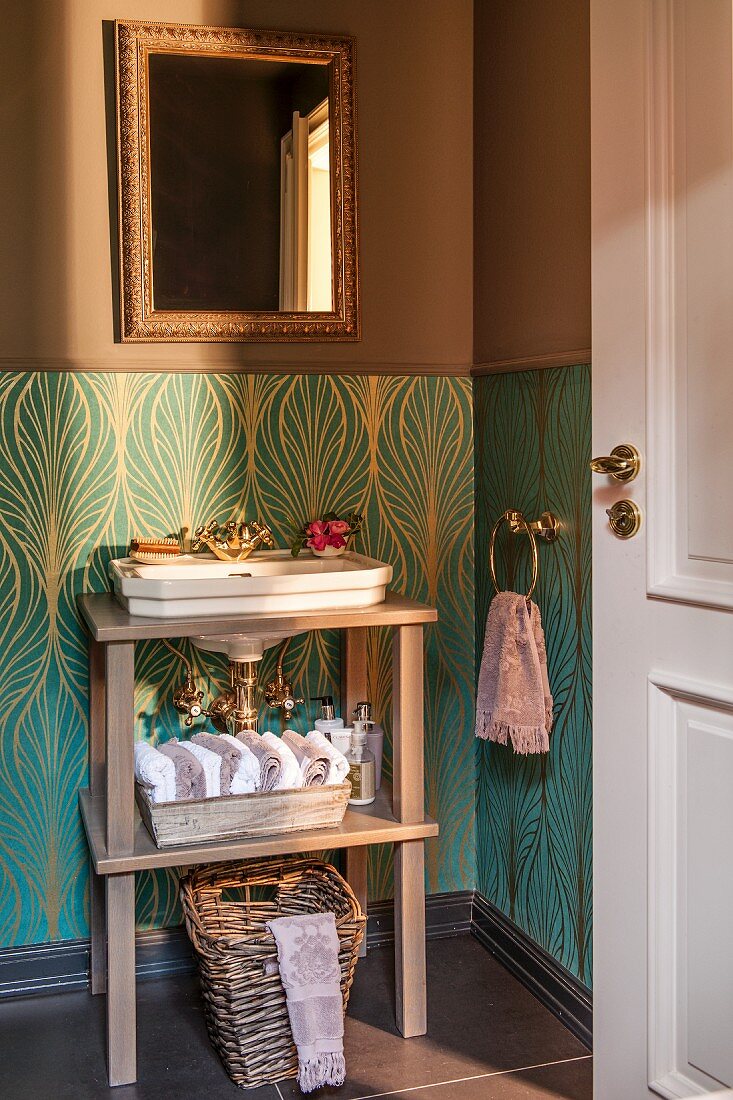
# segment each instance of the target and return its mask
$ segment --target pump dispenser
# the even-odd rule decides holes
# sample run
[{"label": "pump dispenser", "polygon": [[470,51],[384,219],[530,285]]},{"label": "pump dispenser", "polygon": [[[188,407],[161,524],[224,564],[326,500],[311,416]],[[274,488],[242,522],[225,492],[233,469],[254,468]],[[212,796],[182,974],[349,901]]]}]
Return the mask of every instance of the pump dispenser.
[{"label": "pump dispenser", "polygon": [[335,716],[335,710],[333,697],[329,695],[325,695],[320,697],[311,697],[311,701],[319,701],[321,704],[321,717],[315,720],[314,728],[322,733],[330,740],[330,734],[332,730],[339,730],[344,728],[344,724],[343,719]]},{"label": "pump dispenser", "polygon": [[352,792],[348,804],[357,805],[367,805],[375,801],[376,794],[375,781],[375,763],[373,753],[366,747],[367,731],[366,727],[370,724],[367,720],[355,720],[351,738],[351,747],[347,757],[350,766],[348,777],[352,786]]},{"label": "pump dispenser", "polygon": [[359,721],[366,722],[367,738],[367,745],[375,758],[375,783],[376,791],[380,789],[381,781],[384,735],[384,729],[372,720],[372,704],[367,701],[357,702],[353,712],[353,718]]}]

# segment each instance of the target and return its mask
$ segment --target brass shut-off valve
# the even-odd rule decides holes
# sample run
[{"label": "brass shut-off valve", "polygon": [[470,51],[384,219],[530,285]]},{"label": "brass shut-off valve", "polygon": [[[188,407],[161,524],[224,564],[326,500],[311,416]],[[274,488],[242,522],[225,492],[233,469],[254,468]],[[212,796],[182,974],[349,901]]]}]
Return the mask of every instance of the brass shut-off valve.
[{"label": "brass shut-off valve", "polygon": [[174,692],[173,701],[175,709],[185,716],[184,724],[190,727],[195,719],[199,718],[204,712],[202,704],[204,692],[196,689],[191,670],[189,667],[184,683]]},{"label": "brass shut-off valve", "polygon": [[304,699],[295,697],[292,683],[284,673],[283,666],[284,655],[290,639],[287,639],[283,645],[278,656],[275,677],[265,685],[263,694],[267,705],[272,708],[281,710],[283,718],[287,719],[292,713],[296,706],[304,704]]}]

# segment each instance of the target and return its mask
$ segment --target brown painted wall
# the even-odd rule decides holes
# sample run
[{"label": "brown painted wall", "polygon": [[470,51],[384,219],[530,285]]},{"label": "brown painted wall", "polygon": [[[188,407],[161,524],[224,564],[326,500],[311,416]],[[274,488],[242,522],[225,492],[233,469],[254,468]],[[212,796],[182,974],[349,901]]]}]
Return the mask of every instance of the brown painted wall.
[{"label": "brown painted wall", "polygon": [[[4,0],[2,10],[0,122],[9,156],[0,157],[0,366],[33,369],[49,366],[122,369],[248,365],[271,369],[323,364],[346,371],[393,366],[408,373],[412,368],[468,371],[472,356],[472,0],[368,0],[125,0],[69,0],[55,4],[34,0],[19,4]],[[106,163],[105,80],[102,52],[102,22],[117,17],[344,33],[356,36],[362,312],[362,341],[355,344],[289,344],[121,346],[113,343],[110,208]],[[107,87],[107,110],[113,94]]]},{"label": "brown painted wall", "polygon": [[554,364],[585,362],[590,344],[590,217],[589,0],[477,0],[475,7],[474,160],[475,213],[474,242],[475,283],[474,360],[476,364],[555,356]]}]

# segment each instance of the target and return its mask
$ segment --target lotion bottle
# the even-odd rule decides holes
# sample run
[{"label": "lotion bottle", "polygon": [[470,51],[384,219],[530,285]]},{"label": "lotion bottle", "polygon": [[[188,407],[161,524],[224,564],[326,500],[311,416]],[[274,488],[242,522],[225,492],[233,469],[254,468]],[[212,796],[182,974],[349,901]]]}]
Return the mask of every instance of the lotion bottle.
[{"label": "lotion bottle", "polygon": [[353,805],[367,805],[374,802],[376,797],[375,778],[375,766],[374,755],[366,746],[367,722],[355,721],[351,737],[351,748],[347,757],[350,767],[348,777],[352,786],[351,796],[348,801]]},{"label": "lotion bottle", "polygon": [[375,758],[375,784],[376,790],[380,790],[381,782],[384,736],[384,730],[380,725],[372,721],[372,704],[366,700],[356,704],[353,714],[354,719],[367,722],[367,747],[373,754]]},{"label": "lotion bottle", "polygon": [[321,704],[321,717],[315,720],[314,724],[314,728],[322,733],[330,740],[332,730],[340,730],[344,728],[344,722],[342,718],[335,716],[335,710],[333,698],[329,694],[321,697],[312,697],[310,701],[319,701]]}]

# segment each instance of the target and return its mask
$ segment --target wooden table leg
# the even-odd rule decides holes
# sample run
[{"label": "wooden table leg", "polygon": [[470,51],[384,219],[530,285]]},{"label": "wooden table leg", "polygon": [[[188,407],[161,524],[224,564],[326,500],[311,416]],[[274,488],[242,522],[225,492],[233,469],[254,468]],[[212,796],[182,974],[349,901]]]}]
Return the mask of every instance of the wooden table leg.
[{"label": "wooden table leg", "polygon": [[136,990],[135,967],[135,873],[106,876],[107,909],[108,977],[107,1030],[108,1076],[110,1086],[129,1084],[136,1081]]},{"label": "wooden table leg", "polygon": [[113,855],[129,854],[133,851],[134,817],[134,642],[121,643],[107,643],[106,648],[106,837],[108,854]]},{"label": "wooden table leg", "polygon": [[[135,918],[135,874],[107,875],[106,898],[108,992],[107,1010],[108,1068],[110,1085],[132,1084],[136,1079]],[[106,824],[108,853],[116,855],[131,853],[134,846],[134,643],[108,643],[106,650]]]},{"label": "wooden table leg", "polygon": [[[357,702],[368,699],[367,660],[367,628],[352,628],[342,631],[341,674],[341,700],[345,725],[350,725],[352,712]],[[364,846],[346,849],[346,877],[354,892],[365,915],[368,907],[368,848]],[[363,958],[367,953],[367,940],[365,935],[358,954]]]},{"label": "wooden table leg", "polygon": [[[367,914],[368,859],[368,848],[364,846],[346,848],[346,877],[365,915]],[[365,934],[359,949],[359,956],[364,958],[367,954],[367,938]]]},{"label": "wooden table leg", "polygon": [[[104,793],[106,775],[105,652],[103,645],[91,639],[89,653],[89,785],[91,796],[100,796]],[[97,875],[90,859],[90,986],[92,995],[106,993],[106,937],[105,914],[105,884],[103,878]]]},{"label": "wooden table leg", "polygon": [[93,996],[107,992],[107,948],[106,925],[106,891],[104,877],[96,874],[91,858],[89,862],[90,886],[90,989]]},{"label": "wooden table leg", "polygon": [[396,1023],[403,1037],[422,1035],[427,1031],[427,1004],[425,938],[424,844],[422,840],[395,843],[394,873],[395,879],[395,958],[396,980]]},{"label": "wooden table leg", "polygon": [[[395,628],[393,638],[393,813],[398,820],[406,822],[423,821],[424,812],[423,626],[410,625]],[[425,1034],[427,1026],[425,927],[424,841],[414,840],[395,844],[396,1005],[398,1029],[406,1037]]]},{"label": "wooden table leg", "polygon": [[395,627],[393,637],[393,808],[395,817],[402,822],[422,822],[424,818],[424,741],[423,636],[422,625]]}]

